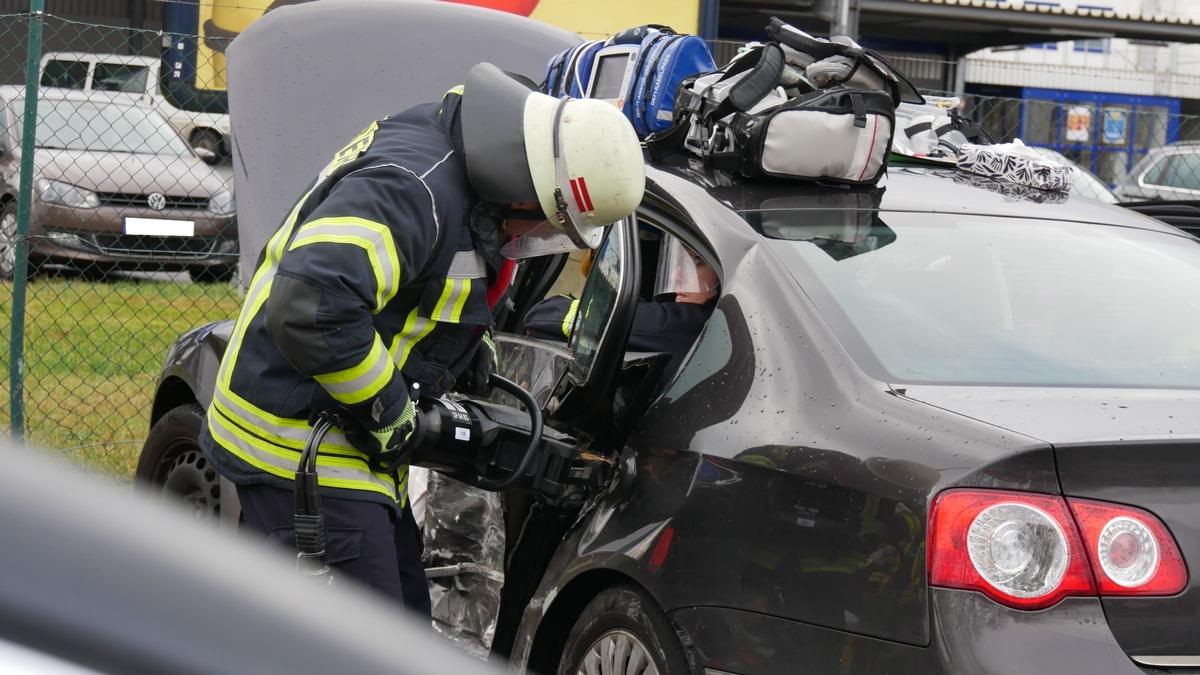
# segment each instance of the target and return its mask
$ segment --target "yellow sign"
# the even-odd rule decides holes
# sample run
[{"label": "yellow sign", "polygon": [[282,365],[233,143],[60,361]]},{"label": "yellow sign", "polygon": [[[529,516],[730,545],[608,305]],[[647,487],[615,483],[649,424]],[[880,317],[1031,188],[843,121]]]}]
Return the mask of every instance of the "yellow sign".
[{"label": "yellow sign", "polygon": [[644,0],[615,0],[584,2],[577,0],[540,0],[529,16],[577,33],[588,39],[602,38],[629,28],[651,23],[666,25],[680,33],[697,33],[699,29],[699,0],[657,0],[651,3]]},{"label": "yellow sign", "polygon": [[[527,16],[579,34],[587,39],[599,39],[626,29],[647,24],[667,25],[679,33],[698,33],[700,0],[589,0],[443,0],[485,7]],[[196,52],[196,88],[208,90],[225,90],[225,46],[274,4],[289,4],[305,0],[220,0],[200,0]]]}]

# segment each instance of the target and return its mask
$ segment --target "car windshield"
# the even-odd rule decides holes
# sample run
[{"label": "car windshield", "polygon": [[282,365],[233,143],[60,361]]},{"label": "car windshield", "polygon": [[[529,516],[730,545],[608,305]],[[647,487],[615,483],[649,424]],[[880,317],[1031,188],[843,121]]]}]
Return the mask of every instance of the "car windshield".
[{"label": "car windshield", "polygon": [[[1200,388],[1200,255],[1200,243],[1190,238],[1126,228],[1080,223],[948,214],[884,213],[870,223],[828,221],[818,224],[813,212],[749,212],[742,215],[759,229],[858,364],[875,379],[899,383]],[[833,218],[869,217],[845,211]]]},{"label": "car windshield", "polygon": [[[163,155],[180,157],[192,155],[185,142],[162,116],[152,109],[109,102],[59,99],[42,99],[38,101],[39,122],[35,142],[38,148]],[[14,119],[20,120],[25,101],[16,99],[10,105]],[[14,131],[19,139],[21,131],[19,122]]]}]

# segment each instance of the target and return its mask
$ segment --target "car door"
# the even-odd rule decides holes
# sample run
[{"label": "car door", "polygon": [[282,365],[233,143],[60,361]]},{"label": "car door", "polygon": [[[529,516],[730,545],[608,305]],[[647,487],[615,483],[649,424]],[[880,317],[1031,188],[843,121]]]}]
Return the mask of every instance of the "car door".
[{"label": "car door", "polygon": [[[507,321],[507,331],[496,334],[502,375],[526,387],[542,406],[548,424],[585,442],[594,437],[596,428],[610,421],[611,407],[607,402],[613,380],[622,369],[623,352],[637,300],[640,259],[634,218],[628,218],[610,226],[596,254],[579,300],[578,317],[567,344],[527,337],[519,333],[519,316]],[[523,288],[546,289],[562,271],[564,260],[535,260],[525,263],[529,268],[517,284],[519,297]],[[530,302],[521,298],[520,303],[526,310]]]}]

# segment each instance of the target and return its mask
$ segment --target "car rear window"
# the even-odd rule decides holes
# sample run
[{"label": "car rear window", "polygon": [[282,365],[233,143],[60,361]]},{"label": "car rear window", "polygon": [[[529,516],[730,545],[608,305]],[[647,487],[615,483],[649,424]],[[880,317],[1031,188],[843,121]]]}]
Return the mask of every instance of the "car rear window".
[{"label": "car rear window", "polygon": [[761,231],[855,361],[876,379],[901,383],[1200,388],[1200,244],[1193,239],[1156,232],[1092,224],[965,215],[884,213],[877,218],[848,211],[822,219],[810,212],[744,213]]}]

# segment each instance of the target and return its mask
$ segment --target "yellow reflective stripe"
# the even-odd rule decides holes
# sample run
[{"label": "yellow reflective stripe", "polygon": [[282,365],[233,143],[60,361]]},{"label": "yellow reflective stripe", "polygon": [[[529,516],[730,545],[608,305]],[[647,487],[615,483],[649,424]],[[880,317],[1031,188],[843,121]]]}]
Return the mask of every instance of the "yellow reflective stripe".
[{"label": "yellow reflective stripe", "polygon": [[436,323],[418,316],[418,308],[413,308],[406,320],[404,327],[395,337],[390,349],[394,363],[399,369],[405,364],[414,346],[434,328]]},{"label": "yellow reflective stripe", "polygon": [[[452,88],[445,93],[442,98],[442,101],[444,101],[446,97],[452,94],[462,95],[464,90],[463,85],[459,85]],[[438,113],[441,114],[443,111],[443,107],[439,107]]]},{"label": "yellow reflective stripe", "polygon": [[562,332],[565,337],[570,337],[570,331],[578,312],[579,304],[579,299],[573,299],[565,316],[562,325]]},{"label": "yellow reflective stripe", "polygon": [[[259,435],[281,447],[302,448],[311,430],[306,421],[275,416],[250,404],[233,393],[222,383],[214,392],[213,407],[230,419],[243,427],[256,430]],[[349,449],[349,443],[339,434],[332,432],[325,439],[330,443],[339,443]]]},{"label": "yellow reflective stripe", "polygon": [[343,370],[313,376],[338,402],[349,404],[359,403],[373,397],[390,382],[395,370],[393,363],[380,338],[376,334],[369,354],[359,364]]},{"label": "yellow reflective stripe", "polygon": [[447,279],[441,295],[431,314],[431,320],[458,324],[461,320],[462,309],[470,292],[472,279]]},{"label": "yellow reflective stripe", "polygon": [[335,217],[316,220],[302,225],[289,247],[289,251],[312,243],[336,243],[360,246],[368,255],[376,280],[375,304],[371,311],[376,314],[398,291],[401,268],[393,237],[385,225],[364,219],[351,217]]},{"label": "yellow reflective stripe", "polygon": [[[219,413],[209,417],[209,428],[215,440],[236,456],[258,469],[286,479],[294,479],[301,451],[278,447],[248,432]],[[323,442],[317,460],[319,483],[324,486],[381,493],[394,500],[401,496],[397,489],[397,482],[389,475],[370,471],[364,458],[325,454],[325,445]]]},{"label": "yellow reflective stripe", "polygon": [[228,386],[247,326],[259,311],[267,295],[285,245],[293,230],[301,208],[312,193],[310,189],[295,205],[284,223],[269,241],[265,249],[264,261],[255,272],[249,285],[243,308],[236,321],[226,353],[221,362],[218,373],[218,386]]}]

